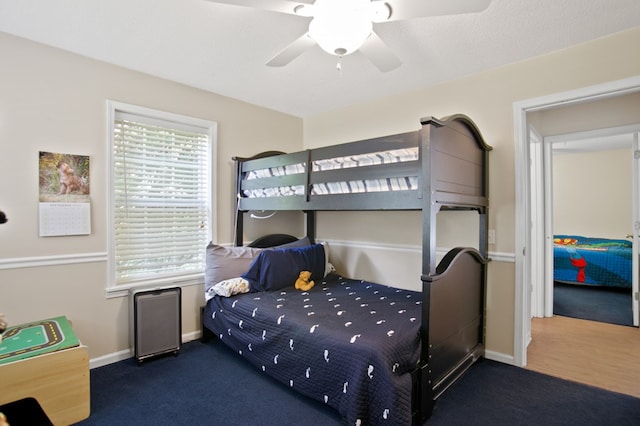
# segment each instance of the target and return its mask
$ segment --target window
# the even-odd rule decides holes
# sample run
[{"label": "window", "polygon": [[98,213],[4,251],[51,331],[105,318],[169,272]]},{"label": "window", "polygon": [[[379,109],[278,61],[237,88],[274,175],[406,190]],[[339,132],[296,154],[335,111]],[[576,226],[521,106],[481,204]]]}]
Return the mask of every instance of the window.
[{"label": "window", "polygon": [[108,287],[117,290],[138,285],[183,282],[202,278],[205,266],[205,246],[212,238],[214,205],[212,192],[213,178],[215,123],[113,102],[109,102],[109,168],[110,174],[109,278]]}]

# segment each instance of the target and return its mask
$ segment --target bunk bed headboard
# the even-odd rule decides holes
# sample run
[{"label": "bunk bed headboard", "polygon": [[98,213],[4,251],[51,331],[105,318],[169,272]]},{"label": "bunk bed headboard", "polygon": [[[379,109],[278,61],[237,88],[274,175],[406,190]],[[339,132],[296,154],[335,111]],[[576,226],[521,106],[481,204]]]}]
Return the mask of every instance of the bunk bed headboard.
[{"label": "bunk bed headboard", "polygon": [[440,120],[430,117],[421,119],[424,152],[430,155],[429,164],[425,164],[422,170],[428,172],[430,179],[424,184],[430,186],[430,190],[435,193],[435,202],[441,205],[462,207],[467,206],[477,208],[486,207],[488,198],[487,171],[488,153],[492,148],[485,143],[476,126],[469,118],[463,115],[456,115]]},{"label": "bunk bed headboard", "polygon": [[487,238],[488,224],[487,210],[489,201],[488,196],[488,153],[493,149],[484,140],[474,122],[465,115],[459,114],[440,119],[428,117],[422,119],[422,174],[424,201],[422,208],[423,214],[423,252],[422,273],[424,277],[436,274],[436,215],[441,209],[454,210],[476,210],[479,214],[479,225],[478,248],[484,257],[488,258],[488,242]]}]

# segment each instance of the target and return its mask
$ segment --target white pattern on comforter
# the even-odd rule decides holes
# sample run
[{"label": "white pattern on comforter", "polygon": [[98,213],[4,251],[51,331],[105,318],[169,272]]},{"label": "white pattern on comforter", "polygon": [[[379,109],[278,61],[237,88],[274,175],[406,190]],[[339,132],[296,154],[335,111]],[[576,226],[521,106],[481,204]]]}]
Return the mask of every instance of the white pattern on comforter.
[{"label": "white pattern on comforter", "polygon": [[292,287],[280,291],[243,294],[229,298],[216,297],[208,303],[204,323],[224,342],[264,372],[302,393],[336,408],[350,424],[411,424],[411,373],[418,363],[420,351],[420,336],[421,297],[420,293],[330,275],[308,292],[300,292]]}]

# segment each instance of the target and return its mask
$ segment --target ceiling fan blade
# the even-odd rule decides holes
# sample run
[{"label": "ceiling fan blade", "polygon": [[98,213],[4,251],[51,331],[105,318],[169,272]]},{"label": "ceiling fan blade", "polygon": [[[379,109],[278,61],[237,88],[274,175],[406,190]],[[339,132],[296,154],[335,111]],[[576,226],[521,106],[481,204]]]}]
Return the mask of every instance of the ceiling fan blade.
[{"label": "ceiling fan blade", "polygon": [[380,71],[387,72],[396,69],[401,65],[401,61],[374,31],[365,41],[363,45],[359,49]]},{"label": "ceiling fan blade", "polygon": [[384,0],[391,8],[391,15],[387,21],[392,21],[403,20],[422,17],[450,15],[472,13],[478,13],[488,8],[492,0]]},{"label": "ceiling fan blade", "polygon": [[268,61],[266,65],[274,67],[280,67],[288,64],[308,49],[316,45],[316,41],[311,38],[307,33],[305,33],[282,50]]},{"label": "ceiling fan blade", "polygon": [[303,6],[308,6],[310,2],[301,1],[279,0],[258,0],[260,1],[252,0],[206,0],[215,3],[226,4],[272,11],[289,14],[296,15],[295,11],[296,7]]}]

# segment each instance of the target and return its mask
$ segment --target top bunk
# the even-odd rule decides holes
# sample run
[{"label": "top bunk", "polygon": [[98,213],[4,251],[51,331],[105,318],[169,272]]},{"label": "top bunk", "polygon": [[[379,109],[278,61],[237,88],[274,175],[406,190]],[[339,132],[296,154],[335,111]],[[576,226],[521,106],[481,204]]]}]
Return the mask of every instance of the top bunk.
[{"label": "top bunk", "polygon": [[237,166],[237,181],[238,211],[263,210],[301,210],[305,211],[350,210],[423,210],[430,206],[439,208],[484,210],[488,204],[488,153],[492,148],[486,144],[475,124],[466,115],[455,115],[440,119],[429,117],[421,119],[421,128],[417,131],[289,153],[268,152],[249,158],[235,158]]}]

